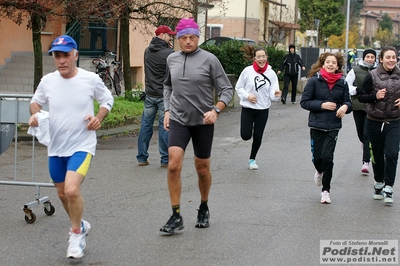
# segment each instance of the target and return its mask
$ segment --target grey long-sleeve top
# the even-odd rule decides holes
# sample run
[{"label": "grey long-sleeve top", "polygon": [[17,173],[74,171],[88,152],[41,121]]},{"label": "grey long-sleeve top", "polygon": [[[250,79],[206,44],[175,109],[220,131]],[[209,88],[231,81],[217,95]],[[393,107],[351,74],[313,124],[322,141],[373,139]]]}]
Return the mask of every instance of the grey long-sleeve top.
[{"label": "grey long-sleeve top", "polygon": [[164,101],[165,111],[169,110],[171,119],[185,126],[204,125],[203,118],[204,113],[212,110],[214,106],[214,94],[213,89],[215,88],[218,100],[224,102],[226,106],[231,101],[233,94],[233,88],[224,70],[217,57],[210,53],[198,48],[191,53],[179,52],[173,52],[167,59],[167,71],[166,78],[164,82]]}]

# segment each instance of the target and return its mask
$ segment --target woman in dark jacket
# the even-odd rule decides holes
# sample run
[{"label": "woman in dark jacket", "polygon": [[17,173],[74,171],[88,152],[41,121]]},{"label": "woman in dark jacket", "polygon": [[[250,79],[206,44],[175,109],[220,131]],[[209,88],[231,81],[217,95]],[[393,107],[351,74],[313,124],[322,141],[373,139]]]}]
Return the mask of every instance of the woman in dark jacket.
[{"label": "woman in dark jacket", "polygon": [[343,76],[342,69],[344,62],[343,54],[326,52],[320,55],[316,63],[313,64],[308,74],[310,78],[305,87],[300,104],[303,109],[310,110],[308,124],[310,128],[310,133],[312,160],[316,170],[314,177],[314,181],[318,186],[322,185],[321,202],[327,204],[331,203],[330,194],[330,183],[332,178],[333,164],[333,157],[339,130],[342,126],[342,119],[346,113],[350,113],[352,109],[348,86]]},{"label": "woman in dark jacket", "polygon": [[359,97],[359,102],[367,102],[367,119],[366,128],[371,147],[372,157],[371,155],[375,181],[374,188],[375,190],[374,199],[380,200],[383,199],[386,204],[393,204],[393,187],[395,180],[397,166],[400,140],[400,70],[397,66],[397,53],[394,47],[387,46],[382,49],[379,58],[380,63],[377,68],[369,72],[366,76],[361,87],[358,91]]}]

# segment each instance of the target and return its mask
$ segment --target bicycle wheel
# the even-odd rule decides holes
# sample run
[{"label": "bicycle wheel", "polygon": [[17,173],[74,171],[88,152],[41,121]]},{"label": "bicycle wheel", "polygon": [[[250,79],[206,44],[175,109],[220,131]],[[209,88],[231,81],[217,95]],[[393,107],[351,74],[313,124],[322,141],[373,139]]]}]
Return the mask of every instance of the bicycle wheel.
[{"label": "bicycle wheel", "polygon": [[100,75],[100,77],[105,85],[111,92],[112,94],[113,92],[113,83],[112,79],[109,74],[108,72],[102,72],[98,74]]},{"label": "bicycle wheel", "polygon": [[118,94],[118,97],[121,93],[121,82],[122,84],[121,78],[119,72],[120,74],[120,71],[116,71],[114,74],[114,85],[116,93],[117,96]]}]

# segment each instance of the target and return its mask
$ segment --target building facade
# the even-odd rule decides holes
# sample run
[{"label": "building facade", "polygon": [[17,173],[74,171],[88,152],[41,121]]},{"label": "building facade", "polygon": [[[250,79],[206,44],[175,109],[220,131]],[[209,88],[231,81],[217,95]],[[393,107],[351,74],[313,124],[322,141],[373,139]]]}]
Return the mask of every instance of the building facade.
[{"label": "building facade", "polygon": [[221,16],[217,8],[211,9],[208,13],[206,24],[206,39],[211,37],[224,36],[252,39],[258,43],[263,44],[277,46],[286,46],[290,43],[294,43],[295,31],[299,28],[297,24],[297,0],[233,0],[228,3],[227,9],[224,16]]},{"label": "building facade", "polygon": [[360,44],[366,46],[377,48],[381,48],[379,44],[375,39],[375,34],[379,26],[379,23],[382,19],[382,15],[386,13],[391,17],[393,24],[393,33],[395,37],[399,38],[400,34],[400,0],[364,0],[364,8],[361,14],[360,21],[360,31],[361,35]]}]

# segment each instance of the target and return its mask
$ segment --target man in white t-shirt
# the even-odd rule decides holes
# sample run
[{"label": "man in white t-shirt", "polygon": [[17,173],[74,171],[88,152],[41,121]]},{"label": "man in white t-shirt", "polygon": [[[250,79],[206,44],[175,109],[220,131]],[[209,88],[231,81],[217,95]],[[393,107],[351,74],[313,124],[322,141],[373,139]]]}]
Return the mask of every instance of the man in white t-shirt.
[{"label": "man in white t-shirt", "polygon": [[[84,250],[86,246],[86,237],[91,227],[88,221],[82,219],[84,203],[80,190],[81,185],[88,171],[92,157],[95,153],[97,140],[95,131],[100,129],[102,120],[107,116],[113,105],[114,101],[111,93],[96,74],[77,67],[76,62],[78,58],[77,44],[69,35],[63,35],[56,38],[52,43],[49,53],[52,53],[57,70],[44,76],[39,84],[30,104],[31,116],[28,123],[32,127],[40,126],[36,115],[46,103],[49,107],[49,129],[50,141],[48,146],[49,166],[50,175],[57,190],[58,195],[70,219],[71,227],[67,258],[81,258],[84,254]],[[94,116],[94,99],[100,104],[99,112]]]}]

